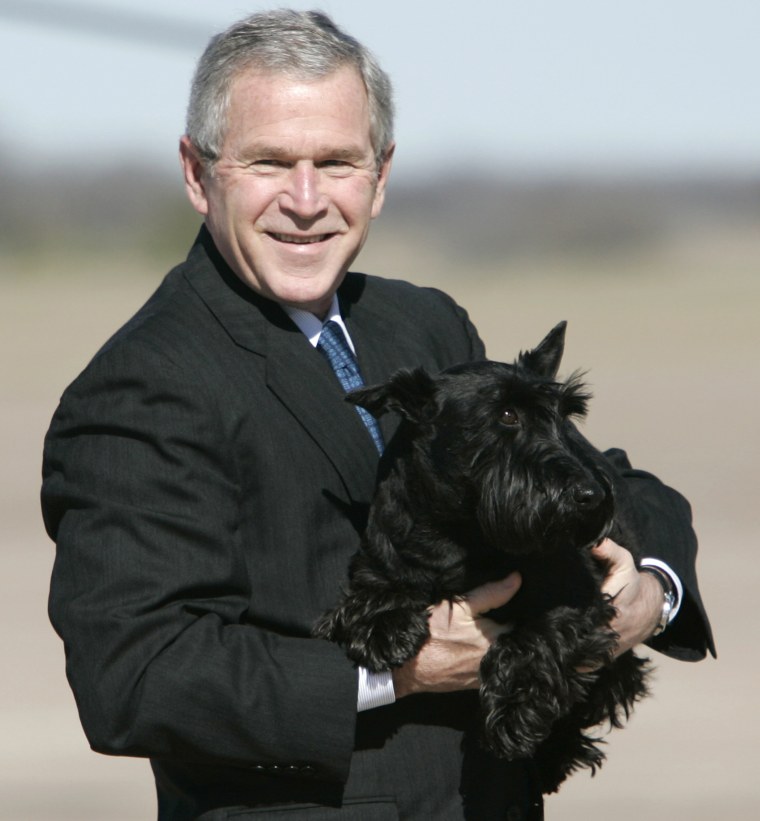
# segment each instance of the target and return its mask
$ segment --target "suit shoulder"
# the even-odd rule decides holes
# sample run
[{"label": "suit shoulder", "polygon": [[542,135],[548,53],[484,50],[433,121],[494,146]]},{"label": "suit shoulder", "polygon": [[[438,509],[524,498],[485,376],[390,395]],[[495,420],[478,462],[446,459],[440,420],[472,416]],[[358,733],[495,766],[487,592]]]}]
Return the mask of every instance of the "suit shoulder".
[{"label": "suit shoulder", "polygon": [[178,266],[169,272],[146,302],[119,328],[112,335],[96,353],[94,358],[108,354],[112,349],[138,342],[152,340],[155,345],[161,337],[170,337],[160,331],[166,326],[187,325],[191,320],[187,313],[192,313],[192,294],[186,286],[182,272],[182,266]]},{"label": "suit shoulder", "polygon": [[97,351],[70,387],[76,389],[77,385],[108,375],[127,374],[132,371],[146,376],[154,370],[165,379],[173,371],[185,370],[185,364],[189,362],[190,351],[202,347],[204,317],[197,300],[184,279],[182,266],[178,266],[168,274],[149,298]]},{"label": "suit shoulder", "polygon": [[441,368],[459,362],[485,358],[485,349],[476,329],[465,310],[447,294],[436,288],[421,286],[402,280],[359,274],[349,274],[347,299],[362,308],[362,315],[372,314],[375,318],[374,326],[383,328],[384,334],[404,341],[416,349],[434,351],[439,355]]},{"label": "suit shoulder", "polygon": [[443,291],[434,287],[417,285],[401,279],[389,278],[364,274],[352,273],[347,276],[347,283],[355,296],[363,301],[364,306],[384,311],[390,316],[414,318],[418,321],[434,323],[453,321],[460,323],[467,319],[467,312],[451,297]]},{"label": "suit shoulder", "polygon": [[360,292],[363,299],[379,299],[403,302],[413,301],[428,304],[455,304],[449,295],[439,289],[428,286],[418,285],[402,279],[357,273],[352,272],[347,275],[346,283],[355,292]]}]

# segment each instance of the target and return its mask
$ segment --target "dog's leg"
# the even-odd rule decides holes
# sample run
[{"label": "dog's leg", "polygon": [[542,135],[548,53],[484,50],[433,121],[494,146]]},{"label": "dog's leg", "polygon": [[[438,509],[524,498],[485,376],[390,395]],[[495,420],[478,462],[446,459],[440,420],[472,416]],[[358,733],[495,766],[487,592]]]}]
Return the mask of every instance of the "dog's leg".
[{"label": "dog's leg", "polygon": [[594,610],[584,611],[563,607],[551,611],[535,622],[523,625],[499,637],[484,658],[481,667],[481,698],[487,743],[499,754],[511,759],[530,756],[549,735],[555,722],[569,713],[574,705],[585,698],[597,676],[595,669],[609,662],[614,645],[614,633],[598,629]]},{"label": "dog's leg", "polygon": [[546,794],[556,792],[565,779],[571,774],[582,767],[589,767],[593,774],[601,767],[605,757],[601,747],[604,743],[603,739],[583,733],[579,728],[583,721],[579,714],[579,704],[569,714],[555,722],[550,735],[537,749],[534,758],[540,777],[541,791]]},{"label": "dog's leg", "polygon": [[586,728],[607,722],[611,727],[621,728],[624,722],[630,715],[636,702],[647,696],[649,692],[647,682],[650,671],[649,660],[635,655],[632,651],[627,651],[609,664],[601,668],[584,702],[581,727]]},{"label": "dog's leg", "polygon": [[603,739],[584,731],[590,728],[602,729],[605,722],[611,727],[621,728],[624,719],[629,717],[635,703],[648,694],[646,679],[649,671],[648,660],[636,656],[630,651],[598,670],[585,698],[574,706],[568,715],[560,719],[555,723],[549,736],[538,748],[534,757],[541,775],[541,788],[544,793],[555,792],[568,775],[583,767],[591,769],[592,774],[602,766],[605,756],[602,750]]},{"label": "dog's leg", "polygon": [[396,668],[417,654],[429,635],[428,620],[428,608],[431,603],[418,596],[389,587],[380,588],[376,585],[369,589],[352,587],[339,606],[325,614],[317,623],[313,632],[316,637],[325,638],[342,646],[351,660],[375,672]]}]

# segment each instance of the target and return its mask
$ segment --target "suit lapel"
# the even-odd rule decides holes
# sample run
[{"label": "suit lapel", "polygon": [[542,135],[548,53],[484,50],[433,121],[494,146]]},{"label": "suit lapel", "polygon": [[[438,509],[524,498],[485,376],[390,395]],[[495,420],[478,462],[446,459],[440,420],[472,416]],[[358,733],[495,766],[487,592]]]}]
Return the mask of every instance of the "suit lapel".
[{"label": "suit lapel", "polygon": [[374,488],[378,458],[369,433],[361,421],[354,407],[345,401],[343,390],[325,358],[314,348],[295,326],[290,334],[271,329],[267,365],[267,382],[269,387],[319,445],[344,479],[348,491],[352,498],[367,501],[368,495]]},{"label": "suit lapel", "polygon": [[[388,306],[366,293],[366,279],[350,275],[339,291],[341,311],[354,344],[361,373],[366,384],[372,385],[384,382],[397,370],[410,364],[408,345],[402,346],[402,339],[406,342],[407,335],[391,332],[392,320]],[[378,419],[386,443],[388,443],[398,427],[400,420],[396,413],[389,413]]]},{"label": "suit lapel", "polygon": [[378,457],[370,436],[353,407],[344,400],[344,393],[328,362],[309,342],[278,305],[257,295],[241,282],[222,259],[204,228],[188,259],[187,278],[206,305],[236,344],[250,355],[265,357],[266,384],[285,408],[309,434],[336,468],[351,500],[367,502],[375,485]]}]

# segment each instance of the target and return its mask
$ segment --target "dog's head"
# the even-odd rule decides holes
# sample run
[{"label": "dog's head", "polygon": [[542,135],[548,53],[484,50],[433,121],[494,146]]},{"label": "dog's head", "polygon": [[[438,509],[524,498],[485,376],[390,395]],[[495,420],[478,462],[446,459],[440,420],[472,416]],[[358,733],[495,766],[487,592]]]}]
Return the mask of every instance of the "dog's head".
[{"label": "dog's head", "polygon": [[442,526],[476,526],[484,542],[494,548],[521,553],[589,544],[603,536],[610,524],[612,513],[611,484],[596,452],[582,437],[572,421],[585,415],[589,396],[577,373],[562,383],[556,379],[563,352],[566,322],[559,323],[534,349],[521,353],[513,364],[485,361],[457,365],[433,377],[422,368],[398,371],[387,383],[354,391],[347,398],[378,416],[396,410],[403,420],[389,447],[392,459],[403,460],[405,475],[414,483],[415,504]]}]

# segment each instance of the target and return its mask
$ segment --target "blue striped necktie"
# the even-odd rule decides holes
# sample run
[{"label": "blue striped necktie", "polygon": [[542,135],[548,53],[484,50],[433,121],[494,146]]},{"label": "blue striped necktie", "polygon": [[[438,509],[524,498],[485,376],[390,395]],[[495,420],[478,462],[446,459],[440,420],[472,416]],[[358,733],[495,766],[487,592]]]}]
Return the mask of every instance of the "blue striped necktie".
[{"label": "blue striped necktie", "polygon": [[[363,386],[364,382],[359,369],[357,361],[350,347],[340,326],[335,321],[331,320],[324,324],[316,348],[325,356],[343,388],[347,392]],[[356,406],[357,412],[371,435],[378,452],[382,454],[384,447],[384,443],[381,431],[375,418],[364,408]]]}]

